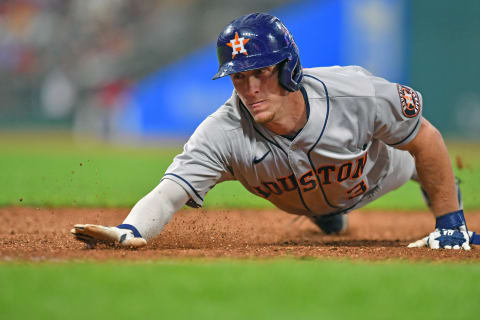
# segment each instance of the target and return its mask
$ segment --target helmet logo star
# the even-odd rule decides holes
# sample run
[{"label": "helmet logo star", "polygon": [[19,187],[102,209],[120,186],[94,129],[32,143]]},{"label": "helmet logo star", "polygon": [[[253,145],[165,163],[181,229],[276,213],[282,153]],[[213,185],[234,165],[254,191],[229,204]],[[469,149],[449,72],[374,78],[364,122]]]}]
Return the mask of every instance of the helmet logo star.
[{"label": "helmet logo star", "polygon": [[232,48],[232,60],[239,53],[243,53],[244,55],[248,55],[247,51],[244,46],[250,39],[242,37],[239,38],[238,33],[237,31],[235,34],[235,38],[231,40],[230,41],[227,45],[228,46]]}]

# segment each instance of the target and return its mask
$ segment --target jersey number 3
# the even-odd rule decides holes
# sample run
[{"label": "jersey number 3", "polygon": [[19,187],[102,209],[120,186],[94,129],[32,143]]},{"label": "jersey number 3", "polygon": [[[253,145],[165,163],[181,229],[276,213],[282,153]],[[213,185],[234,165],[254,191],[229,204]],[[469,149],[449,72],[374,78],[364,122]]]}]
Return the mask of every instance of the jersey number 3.
[{"label": "jersey number 3", "polygon": [[365,193],[368,189],[367,185],[366,185],[364,180],[363,180],[357,184],[352,188],[347,191],[346,192],[346,196],[348,200],[352,199],[361,195]]}]

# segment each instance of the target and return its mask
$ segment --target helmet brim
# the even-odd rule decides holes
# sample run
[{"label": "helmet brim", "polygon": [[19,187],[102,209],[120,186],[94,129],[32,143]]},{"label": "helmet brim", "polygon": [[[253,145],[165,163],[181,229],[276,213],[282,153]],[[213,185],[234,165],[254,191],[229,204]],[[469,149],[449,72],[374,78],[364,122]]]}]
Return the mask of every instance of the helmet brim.
[{"label": "helmet brim", "polygon": [[275,65],[283,61],[288,58],[290,58],[290,54],[283,52],[279,52],[266,55],[254,55],[246,57],[239,57],[237,61],[234,59],[221,65],[218,71],[211,80],[214,80],[235,73],[253,70],[263,68],[270,66]]}]

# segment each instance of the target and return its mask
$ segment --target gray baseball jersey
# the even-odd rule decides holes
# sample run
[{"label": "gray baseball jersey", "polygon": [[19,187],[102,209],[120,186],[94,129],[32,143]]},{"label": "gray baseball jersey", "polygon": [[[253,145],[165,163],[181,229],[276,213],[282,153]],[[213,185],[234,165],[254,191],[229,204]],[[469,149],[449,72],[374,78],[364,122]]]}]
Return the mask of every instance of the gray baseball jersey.
[{"label": "gray baseball jersey", "polygon": [[374,76],[364,69],[356,66],[305,69],[301,90],[307,105],[308,120],[303,129],[293,138],[274,134],[259,124],[255,123],[235,92],[227,102],[201,123],[184,147],[184,152],[177,156],[167,170],[163,179],[170,179],[181,185],[190,196],[189,206],[201,206],[208,191],[223,180],[238,180],[249,191],[270,201],[279,208],[290,213],[305,215],[321,215],[347,212],[366,199],[380,186],[391,165],[394,148],[408,143],[417,135],[421,122],[422,99],[419,93],[405,86],[395,84]]}]

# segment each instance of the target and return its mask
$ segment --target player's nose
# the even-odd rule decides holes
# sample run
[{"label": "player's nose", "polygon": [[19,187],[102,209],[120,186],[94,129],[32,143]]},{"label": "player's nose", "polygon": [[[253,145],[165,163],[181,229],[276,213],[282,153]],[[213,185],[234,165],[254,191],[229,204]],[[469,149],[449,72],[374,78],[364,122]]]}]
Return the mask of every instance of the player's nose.
[{"label": "player's nose", "polygon": [[261,80],[254,76],[248,76],[246,80],[246,94],[250,97],[255,97],[260,91]]}]

